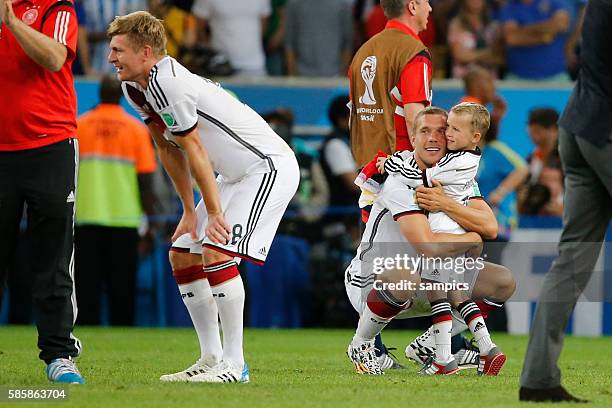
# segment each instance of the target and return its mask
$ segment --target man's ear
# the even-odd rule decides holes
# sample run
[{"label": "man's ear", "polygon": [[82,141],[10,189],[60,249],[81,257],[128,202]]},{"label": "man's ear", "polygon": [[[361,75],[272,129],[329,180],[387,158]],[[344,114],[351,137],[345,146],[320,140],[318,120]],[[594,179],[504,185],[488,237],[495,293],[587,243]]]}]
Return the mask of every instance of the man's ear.
[{"label": "man's ear", "polygon": [[152,47],[148,45],[144,45],[143,48],[143,53],[146,58],[149,58],[153,56],[153,51]]},{"label": "man's ear", "polygon": [[411,0],[411,1],[408,2],[406,6],[409,11],[411,14],[412,15],[416,15],[416,7],[415,2]]}]

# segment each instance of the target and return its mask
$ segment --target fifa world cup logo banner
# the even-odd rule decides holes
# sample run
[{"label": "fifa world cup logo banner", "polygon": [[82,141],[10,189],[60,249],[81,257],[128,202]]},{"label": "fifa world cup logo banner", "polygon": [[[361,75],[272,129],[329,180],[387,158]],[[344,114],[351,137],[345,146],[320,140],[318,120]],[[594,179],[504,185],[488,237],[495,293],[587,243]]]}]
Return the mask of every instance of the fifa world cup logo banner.
[{"label": "fifa world cup logo banner", "polygon": [[376,75],[377,65],[377,60],[376,56],[368,56],[363,62],[361,66],[361,76],[365,83],[365,90],[364,95],[359,98],[359,102],[366,105],[375,105],[377,102],[374,95],[373,88],[373,82]]}]

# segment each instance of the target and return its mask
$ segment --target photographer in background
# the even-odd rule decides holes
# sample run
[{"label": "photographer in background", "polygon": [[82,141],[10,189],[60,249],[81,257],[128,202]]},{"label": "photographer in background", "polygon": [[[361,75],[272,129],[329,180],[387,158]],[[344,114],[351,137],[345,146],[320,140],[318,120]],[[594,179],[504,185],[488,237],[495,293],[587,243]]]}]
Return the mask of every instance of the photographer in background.
[{"label": "photographer in background", "polygon": [[563,210],[563,174],[558,149],[558,128],[557,123],[559,115],[555,109],[549,108],[537,108],[530,111],[528,121],[528,134],[536,147],[534,151],[528,158],[528,165],[530,175],[527,184],[519,191],[519,210],[522,214],[562,216]]}]

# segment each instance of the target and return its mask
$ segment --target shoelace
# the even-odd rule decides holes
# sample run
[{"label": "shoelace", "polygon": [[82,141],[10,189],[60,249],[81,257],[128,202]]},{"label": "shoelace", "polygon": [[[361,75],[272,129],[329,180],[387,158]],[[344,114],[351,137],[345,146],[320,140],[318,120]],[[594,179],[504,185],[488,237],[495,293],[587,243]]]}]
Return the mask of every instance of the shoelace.
[{"label": "shoelace", "polygon": [[394,361],[395,362],[399,364],[399,360],[397,358],[391,351],[394,351],[398,349],[395,347],[389,347],[391,348],[387,348],[387,353]]},{"label": "shoelace", "polygon": [[428,374],[428,371],[431,370],[432,366],[433,366],[434,358],[433,356],[428,356],[423,366],[419,371],[419,373],[424,374]]},{"label": "shoelace", "polygon": [[80,373],[76,367],[74,361],[67,359],[58,359],[59,363],[57,360],[53,362],[49,365],[49,370],[48,374],[50,378],[55,379],[59,378],[62,374],[72,373],[80,375]]}]

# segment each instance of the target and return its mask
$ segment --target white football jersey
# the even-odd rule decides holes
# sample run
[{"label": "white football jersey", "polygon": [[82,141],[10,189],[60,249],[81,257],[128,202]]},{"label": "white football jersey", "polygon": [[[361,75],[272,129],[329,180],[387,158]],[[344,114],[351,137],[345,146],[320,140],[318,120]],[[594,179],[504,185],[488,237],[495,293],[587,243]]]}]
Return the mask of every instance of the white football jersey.
[{"label": "white football jersey", "polygon": [[[391,156],[385,163],[385,168],[388,173],[398,175],[408,187],[415,189],[421,185],[431,186],[433,178],[441,183],[445,194],[457,201],[467,205],[469,199],[480,195],[475,180],[481,155],[479,148],[475,150],[454,151],[448,153],[434,166],[423,171],[420,170],[414,158],[414,153],[408,151],[398,152]],[[466,232],[462,227],[443,212],[438,212],[427,215],[433,232],[460,233]]]},{"label": "white football jersey", "polygon": [[146,90],[134,82],[123,82],[122,87],[128,101],[146,123],[153,121],[163,130],[166,138],[176,144],[176,139],[188,133],[197,127],[203,145],[207,151],[214,170],[221,175],[226,182],[234,182],[250,174],[266,173],[275,170],[275,158],[295,155],[291,149],[256,112],[227,92],[217,83],[193,74],[173,58],[168,56],[158,62],[150,72],[149,80]]},{"label": "white football jersey", "polygon": [[415,191],[406,185],[398,175],[391,174],[384,183],[377,200],[373,205],[356,254],[352,261],[352,269],[356,275],[351,278],[362,283],[372,281],[376,259],[394,258],[398,254],[416,257],[416,253],[403,235],[396,220],[403,215],[418,213],[424,214],[423,210],[417,205],[415,198]]}]

